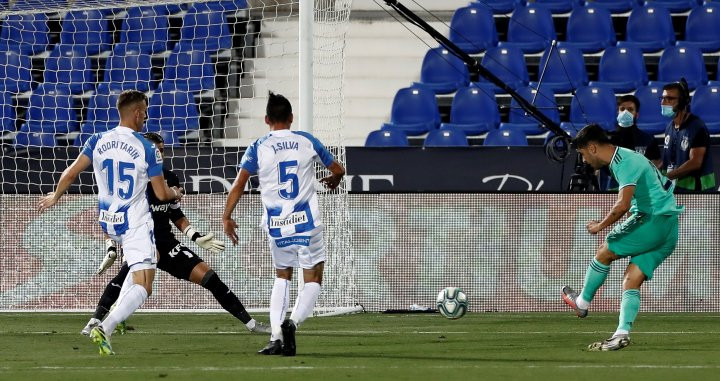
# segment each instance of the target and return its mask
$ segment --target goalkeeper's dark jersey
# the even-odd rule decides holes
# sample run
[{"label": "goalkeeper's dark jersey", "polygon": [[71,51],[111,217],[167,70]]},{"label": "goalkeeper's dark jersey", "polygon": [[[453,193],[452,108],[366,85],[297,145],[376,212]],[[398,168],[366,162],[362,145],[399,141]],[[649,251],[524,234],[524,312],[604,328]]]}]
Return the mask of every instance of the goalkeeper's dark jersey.
[{"label": "goalkeeper's dark jersey", "polygon": [[[178,202],[172,201],[164,202],[159,200],[153,191],[151,183],[149,183],[147,193],[154,225],[155,240],[158,251],[163,252],[167,252],[180,243],[174,236],[171,223],[185,217]],[[178,177],[170,170],[163,168],[163,173],[168,186],[181,186]]]}]

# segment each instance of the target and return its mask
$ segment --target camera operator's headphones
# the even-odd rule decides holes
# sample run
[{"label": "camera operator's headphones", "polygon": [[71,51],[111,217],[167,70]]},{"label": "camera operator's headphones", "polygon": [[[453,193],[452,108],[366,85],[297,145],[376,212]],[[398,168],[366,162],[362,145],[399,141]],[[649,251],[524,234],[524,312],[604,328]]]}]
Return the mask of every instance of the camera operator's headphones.
[{"label": "camera operator's headphones", "polygon": [[682,78],[678,81],[674,83],[680,88],[679,93],[679,97],[677,106],[673,110],[676,112],[683,111],[687,111],[690,104],[690,94],[687,82],[685,78]]}]

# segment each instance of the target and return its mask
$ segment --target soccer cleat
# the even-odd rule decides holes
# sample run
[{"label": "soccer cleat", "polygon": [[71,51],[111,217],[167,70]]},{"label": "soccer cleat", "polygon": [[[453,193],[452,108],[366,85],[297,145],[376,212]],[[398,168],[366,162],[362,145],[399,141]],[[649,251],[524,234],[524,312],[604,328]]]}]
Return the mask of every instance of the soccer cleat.
[{"label": "soccer cleat", "polygon": [[123,335],[127,333],[128,327],[126,321],[122,321],[116,326],[113,332],[113,333],[117,333],[121,335]]},{"label": "soccer cleat", "polygon": [[252,329],[248,329],[253,333],[257,333],[268,334],[272,333],[272,329],[271,328],[268,324],[262,322],[256,321],[255,320],[255,325]]},{"label": "soccer cleat", "polygon": [[94,343],[99,346],[99,352],[101,356],[113,355],[115,354],[112,349],[110,342],[101,326],[95,326],[90,332],[90,337]]},{"label": "soccer cleat", "polygon": [[273,341],[271,340],[266,346],[257,352],[258,354],[265,355],[278,355],[282,354],[282,342],[281,340],[277,340]]},{"label": "soccer cleat", "polygon": [[588,351],[613,351],[621,349],[627,347],[630,343],[629,335],[625,334],[620,334],[612,337],[603,341],[593,343],[588,346]]},{"label": "soccer cleat", "polygon": [[95,318],[91,318],[86,325],[81,331],[81,335],[89,336],[92,329],[97,326],[101,323],[101,320]]},{"label": "soccer cleat", "polygon": [[588,309],[581,309],[577,307],[576,301],[579,295],[578,293],[568,286],[563,286],[562,291],[562,298],[564,302],[574,310],[579,318],[585,318],[588,314]]},{"label": "soccer cleat", "polygon": [[281,326],[283,337],[282,356],[296,356],[296,347],[295,336],[296,326],[294,322],[290,319],[286,319]]}]

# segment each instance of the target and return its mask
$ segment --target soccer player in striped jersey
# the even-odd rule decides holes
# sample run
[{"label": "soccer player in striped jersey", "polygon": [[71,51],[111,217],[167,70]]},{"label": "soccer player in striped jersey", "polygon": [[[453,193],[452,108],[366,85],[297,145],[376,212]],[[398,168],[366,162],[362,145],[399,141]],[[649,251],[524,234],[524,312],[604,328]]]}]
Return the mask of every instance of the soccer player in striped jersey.
[{"label": "soccer player in striped jersey", "polygon": [[[171,222],[191,240],[201,247],[215,254],[222,252],[225,248],[224,242],[214,238],[214,233],[204,234],[197,232],[180,208],[177,202],[160,201],[150,188],[147,193],[155,228],[155,239],[159,255],[156,267],[179,279],[189,281],[205,288],[210,291],[221,306],[227,311],[245,324],[246,328],[252,332],[270,333],[270,327],[252,318],[238,298],[209,266],[197,254],[177,240],[171,229]],[[108,312],[119,296],[119,289],[129,270],[127,263],[123,263],[119,272],[108,284],[99,301],[94,315],[80,333],[87,335]],[[112,265],[117,255],[117,249],[111,239],[106,248],[108,252],[98,271],[99,275]],[[162,155],[164,149],[163,137],[155,133],[149,132],[143,136],[155,145]],[[170,170],[163,168],[164,176],[169,186],[181,186],[178,177]],[[119,325],[121,333],[124,333],[124,322]]]},{"label": "soccer player in striped jersey", "polygon": [[[229,193],[223,216],[224,231],[235,245],[239,241],[236,233],[237,225],[231,216],[251,175],[258,175],[264,212],[262,225],[267,234],[276,274],[270,302],[270,320],[272,332],[269,344],[258,352],[259,354],[294,356],[296,352],[295,329],[311,314],[320,291],[325,259],[323,228],[315,187],[315,163],[319,162],[331,171],[331,175],[320,180],[328,189],[336,189],[345,173],[344,168],[320,142],[309,133],[290,130],[293,119],[291,104],[284,96],[270,93],[266,109],[265,123],[270,126],[270,132],[253,143],[246,151],[240,163],[238,174]],[[289,303],[289,287],[294,266],[303,269],[304,287],[298,294],[294,309],[289,319],[283,321]]]},{"label": "soccer player in striped jersey", "polygon": [[149,181],[157,198],[164,201],[178,200],[183,196],[182,188],[167,186],[162,169],[162,154],[139,133],[147,116],[148,100],[144,93],[129,89],[119,95],[117,102],[120,119],[119,125],[115,129],[91,135],[75,161],[63,172],[55,190],[40,200],[38,209],[42,212],[55,205],[83,170],[92,164],[98,191],[98,219],[103,231],[123,246],[130,273],[124,281],[116,307],[105,317],[104,321],[90,332],[91,339],[99,346],[101,356],[114,354],[110,342],[110,336],[117,324],[127,319],[151,295],[157,260],[152,220],[146,194],[147,185]]},{"label": "soccer player in striped jersey", "polygon": [[614,227],[606,237],[605,242],[597,251],[586,272],[583,288],[580,293],[565,285],[562,290],[562,298],[582,319],[587,315],[589,306],[598,289],[602,286],[609,272],[611,263],[618,259],[630,257],[630,262],[624,273],[622,298],[618,326],[614,334],[606,340],[590,344],[588,350],[605,351],[622,349],[630,343],[629,334],[637,315],[640,304],[640,286],[647,280],[651,279],[656,268],[673,252],[678,240],[678,217],[683,211],[683,207],[678,205],[673,194],[674,184],[659,172],[655,165],[641,154],[631,150],[613,145],[603,129],[599,125],[591,124],[582,129],[574,140],[574,144],[586,163],[597,169],[608,166],[611,174],[619,185],[619,194],[616,203],[602,221],[589,221],[586,226],[587,231],[594,235],[613,224],[630,211],[629,217]]}]

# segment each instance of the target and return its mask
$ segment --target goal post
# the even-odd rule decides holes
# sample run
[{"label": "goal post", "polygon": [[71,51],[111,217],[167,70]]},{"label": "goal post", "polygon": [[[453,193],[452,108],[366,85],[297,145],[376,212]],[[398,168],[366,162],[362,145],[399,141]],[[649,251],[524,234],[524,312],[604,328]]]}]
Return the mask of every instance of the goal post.
[{"label": "goal post", "polygon": [[[226,193],[234,178],[244,148],[267,132],[263,115],[269,90],[285,95],[293,104],[298,122],[293,128],[313,132],[346,167],[342,108],[345,41],[352,0],[234,0],[189,2],[80,0],[72,2],[14,0],[0,10],[3,21],[0,51],[3,90],[0,138],[4,146],[0,199],[3,260],[0,264],[0,310],[91,310],[118,266],[101,276],[93,275],[104,254],[102,234],[94,216],[96,202],[93,174],[85,171],[56,208],[40,216],[32,211],[40,195],[52,191],[62,171],[73,161],[88,136],[114,127],[119,122],[114,103],[122,90],[135,89],[145,92],[150,100],[146,130],[160,132],[166,140],[165,165],[177,173],[188,193],[181,206],[197,229],[222,235],[221,213]],[[173,233],[208,262],[251,311],[267,311],[274,276],[267,240],[259,226],[262,209],[258,193],[249,191],[236,212],[242,244],[216,256],[188,242],[178,230]],[[355,287],[347,192],[346,183],[331,192],[318,187],[325,228],[327,258],[323,289],[314,314],[332,314],[359,310]],[[159,272],[154,295],[143,308],[147,310],[211,310],[220,308],[206,290]]]}]

